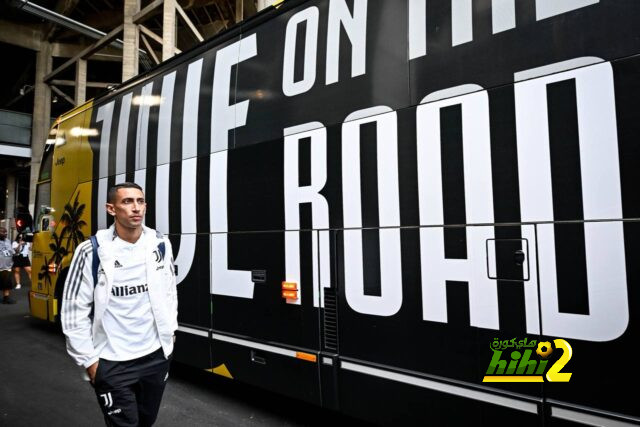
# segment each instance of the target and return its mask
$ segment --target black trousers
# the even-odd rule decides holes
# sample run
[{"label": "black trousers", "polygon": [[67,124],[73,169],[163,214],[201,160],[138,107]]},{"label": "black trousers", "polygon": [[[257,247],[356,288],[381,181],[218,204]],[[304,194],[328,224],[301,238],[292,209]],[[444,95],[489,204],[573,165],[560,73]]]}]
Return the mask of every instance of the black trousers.
[{"label": "black trousers", "polygon": [[94,382],[94,389],[107,426],[152,426],[156,419],[169,372],[170,359],[165,359],[162,348],[150,354],[133,360],[119,362],[100,359]]}]

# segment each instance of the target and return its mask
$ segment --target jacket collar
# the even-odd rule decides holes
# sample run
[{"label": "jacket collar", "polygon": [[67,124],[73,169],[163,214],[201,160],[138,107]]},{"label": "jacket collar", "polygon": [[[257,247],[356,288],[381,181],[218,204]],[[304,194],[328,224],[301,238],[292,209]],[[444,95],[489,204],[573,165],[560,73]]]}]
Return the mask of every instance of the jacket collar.
[{"label": "jacket collar", "polygon": [[[96,237],[99,244],[98,253],[102,262],[103,262],[112,257],[113,252],[111,249],[116,236],[115,225],[112,224],[108,229],[99,230],[96,234]],[[156,231],[143,225],[143,232],[140,238],[145,248],[146,249],[157,246],[157,239],[158,240]]]},{"label": "jacket collar", "polygon": [[[117,236],[115,229],[115,225],[113,223],[109,228],[96,231],[96,237],[100,246],[104,245],[109,246],[114,241]],[[156,231],[142,224],[143,232],[140,238],[146,243],[153,243],[156,238]]]}]

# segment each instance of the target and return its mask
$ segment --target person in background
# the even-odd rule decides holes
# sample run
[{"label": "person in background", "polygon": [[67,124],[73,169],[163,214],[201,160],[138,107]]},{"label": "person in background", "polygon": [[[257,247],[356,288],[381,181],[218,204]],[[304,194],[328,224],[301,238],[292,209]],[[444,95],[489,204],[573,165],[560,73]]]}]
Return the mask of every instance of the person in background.
[{"label": "person in background", "polygon": [[10,291],[13,287],[11,279],[11,273],[14,251],[11,242],[7,237],[7,229],[4,227],[0,227],[0,288],[3,293],[2,304],[14,304],[17,302],[12,298],[10,296]]},{"label": "person in background", "polygon": [[18,234],[15,242],[14,240],[12,247],[15,252],[13,256],[13,273],[16,285],[14,289],[21,289],[21,269],[24,269],[31,281],[31,266],[29,258],[30,248],[30,243],[25,241],[22,234]]}]

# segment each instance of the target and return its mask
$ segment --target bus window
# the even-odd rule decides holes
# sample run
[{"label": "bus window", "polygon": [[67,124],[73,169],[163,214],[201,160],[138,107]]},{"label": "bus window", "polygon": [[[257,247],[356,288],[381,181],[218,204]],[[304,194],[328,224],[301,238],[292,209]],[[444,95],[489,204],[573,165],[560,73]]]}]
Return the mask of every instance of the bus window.
[{"label": "bus window", "polygon": [[36,208],[35,212],[36,216],[35,231],[53,231],[55,224],[51,206],[51,181],[41,183],[37,186],[36,201]]},{"label": "bus window", "polygon": [[[54,144],[49,142],[51,139],[51,133],[48,141],[45,147],[44,152],[42,157],[41,166],[38,182],[39,181],[51,180],[52,165],[54,146]],[[52,129],[52,134],[54,132]]]},{"label": "bus window", "polygon": [[35,231],[53,231],[55,224],[52,213],[51,202],[51,175],[54,144],[49,142],[53,138],[55,138],[56,131],[53,129],[50,134],[43,154],[39,176],[39,181],[45,181],[38,184],[36,192],[36,200],[34,216],[36,216]]}]

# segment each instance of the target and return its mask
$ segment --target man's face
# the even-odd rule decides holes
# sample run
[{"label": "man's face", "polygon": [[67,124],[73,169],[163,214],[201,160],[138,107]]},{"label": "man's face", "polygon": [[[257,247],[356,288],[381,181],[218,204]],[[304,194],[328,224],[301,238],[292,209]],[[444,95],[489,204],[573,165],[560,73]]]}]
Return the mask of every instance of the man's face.
[{"label": "man's face", "polygon": [[114,215],[116,223],[123,227],[135,229],[140,227],[142,223],[146,209],[146,204],[144,194],[139,189],[133,188],[121,188],[117,190],[114,202],[106,204],[107,210],[109,214]]},{"label": "man's face", "polygon": [[6,239],[7,235],[7,229],[5,228],[0,227],[0,240],[2,240]]}]

